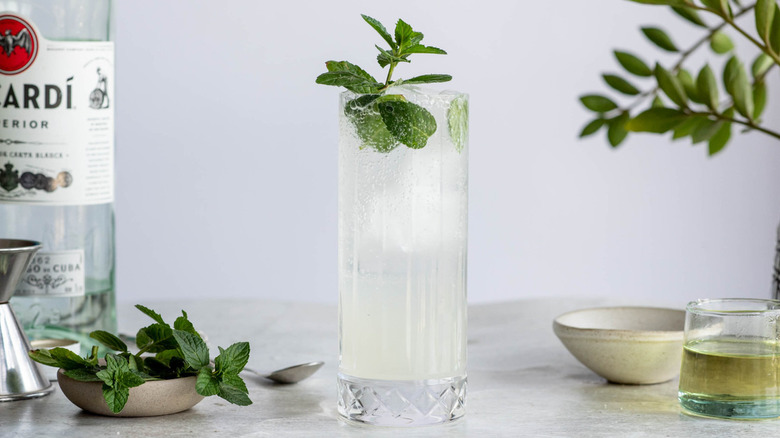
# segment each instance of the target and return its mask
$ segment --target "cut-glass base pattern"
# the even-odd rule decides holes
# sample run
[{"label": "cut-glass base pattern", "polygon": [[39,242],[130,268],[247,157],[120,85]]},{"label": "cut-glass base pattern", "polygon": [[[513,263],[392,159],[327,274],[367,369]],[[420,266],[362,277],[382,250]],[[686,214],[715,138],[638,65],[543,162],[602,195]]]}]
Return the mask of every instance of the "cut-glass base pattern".
[{"label": "cut-glass base pattern", "polygon": [[466,376],[443,379],[407,381],[377,380],[364,379],[338,374],[338,411],[346,419],[369,424],[385,426],[414,426],[444,423],[458,419],[465,414],[465,401],[467,386]]}]

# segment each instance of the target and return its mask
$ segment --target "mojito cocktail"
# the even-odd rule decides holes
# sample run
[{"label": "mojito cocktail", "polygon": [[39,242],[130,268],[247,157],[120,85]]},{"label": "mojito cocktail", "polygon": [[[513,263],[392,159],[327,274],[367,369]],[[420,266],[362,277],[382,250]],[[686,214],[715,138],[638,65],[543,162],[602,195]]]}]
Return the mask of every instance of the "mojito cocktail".
[{"label": "mojito cocktail", "polygon": [[[411,86],[398,86],[379,96],[343,92],[340,98],[339,149],[339,333],[340,337],[339,412],[347,418],[373,424],[401,425],[428,424],[448,421],[463,416],[466,386],[466,312],[467,222],[467,95],[451,92],[434,92]],[[393,117],[412,117],[414,121],[394,130]],[[414,141],[415,130],[422,130],[421,142]],[[416,108],[422,108],[429,114],[422,117]]]}]

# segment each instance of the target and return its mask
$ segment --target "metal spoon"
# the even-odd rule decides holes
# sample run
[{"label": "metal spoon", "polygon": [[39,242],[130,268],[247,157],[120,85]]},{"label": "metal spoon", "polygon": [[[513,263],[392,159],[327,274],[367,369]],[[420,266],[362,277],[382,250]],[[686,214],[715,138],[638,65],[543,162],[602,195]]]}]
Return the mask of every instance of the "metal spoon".
[{"label": "metal spoon", "polygon": [[271,380],[278,383],[291,384],[299,382],[309,377],[325,364],[321,361],[313,362],[296,365],[285,368],[268,373],[264,373],[245,367],[243,371],[249,372],[261,377]]}]

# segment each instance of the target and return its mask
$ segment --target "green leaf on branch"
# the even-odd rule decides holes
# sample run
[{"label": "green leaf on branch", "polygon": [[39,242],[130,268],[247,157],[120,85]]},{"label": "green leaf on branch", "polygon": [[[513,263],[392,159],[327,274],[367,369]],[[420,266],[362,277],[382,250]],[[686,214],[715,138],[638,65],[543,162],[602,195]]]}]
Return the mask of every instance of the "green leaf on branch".
[{"label": "green leaf on branch", "polygon": [[697,80],[697,87],[699,94],[703,99],[705,104],[714,112],[718,112],[719,100],[719,94],[716,77],[709,65],[705,65],[699,73]]},{"label": "green leaf on branch", "polygon": [[580,97],[580,100],[585,107],[590,110],[599,113],[604,113],[618,108],[617,104],[610,99],[606,97],[601,95],[585,95]]},{"label": "green leaf on branch", "polygon": [[628,72],[641,77],[650,77],[653,73],[649,66],[637,56],[627,52],[621,51],[614,51],[614,54],[619,64]]},{"label": "green leaf on branch", "polygon": [[687,119],[676,127],[673,132],[673,140],[675,140],[689,136],[690,136],[702,121],[707,120],[705,116],[692,115],[687,118]]},{"label": "green leaf on branch", "polygon": [[729,52],[734,49],[734,44],[729,36],[722,32],[717,32],[712,35],[710,42],[710,46],[713,51],[718,54],[724,54]]},{"label": "green leaf on branch", "polygon": [[677,77],[673,75],[659,64],[656,64],[654,73],[659,86],[664,93],[675,103],[681,107],[687,107],[687,97],[681,83]]},{"label": "green leaf on branch", "polygon": [[703,27],[707,28],[707,25],[702,19],[696,10],[688,7],[674,6],[673,5],[672,10],[681,17],[693,24],[697,26]]},{"label": "green leaf on branch", "polygon": [[737,65],[735,75],[732,80],[732,92],[731,94],[734,100],[734,106],[739,113],[749,119],[752,119],[754,110],[753,92],[750,80],[743,64],[741,62]]},{"label": "green leaf on branch", "polygon": [[700,95],[695,81],[691,74],[686,70],[681,68],[677,73],[677,77],[682,86],[685,93],[688,97],[692,101],[696,103],[705,104],[704,99]]},{"label": "green leaf on branch", "polygon": [[590,136],[594,134],[606,124],[606,120],[601,118],[597,118],[588,123],[582,130],[579,135],[579,138],[582,138]]},{"label": "green leaf on branch", "polygon": [[709,140],[720,128],[723,122],[706,119],[699,123],[696,128],[693,132],[691,136],[693,145],[694,144]]},{"label": "green leaf on branch", "polygon": [[666,32],[659,28],[651,27],[644,27],[640,29],[644,35],[653,43],[658,47],[666,51],[673,52],[678,52],[679,50],[673,42]]},{"label": "green leaf on branch", "polygon": [[752,120],[759,120],[766,106],[767,100],[767,87],[764,82],[760,82],[754,86],[753,93],[754,108]]},{"label": "green leaf on branch", "polygon": [[735,57],[737,56],[732,56],[727,62],[724,67],[723,78],[723,84],[728,94],[733,96],[734,92],[734,86],[736,82],[736,78],[741,62]]},{"label": "green leaf on branch", "polygon": [[761,39],[769,45],[771,42],[772,26],[777,6],[776,0],[757,0],[755,6],[755,13],[754,11],[756,28],[758,34]]},{"label": "green leaf on branch", "polygon": [[651,108],[641,113],[632,119],[625,125],[629,131],[640,132],[664,133],[673,129],[685,121],[687,117],[685,113],[679,110],[670,108]]},{"label": "green leaf on branch", "polygon": [[666,107],[666,106],[663,100],[660,96],[656,95],[653,99],[651,103],[651,108],[662,108]]},{"label": "green leaf on branch", "polygon": [[732,126],[731,122],[723,122],[715,133],[709,140],[708,145],[708,153],[710,157],[718,153],[724,149],[730,139],[731,135],[731,130]]},{"label": "green leaf on branch", "polygon": [[631,96],[640,94],[640,90],[632,84],[626,80],[619,76],[611,74],[604,74],[602,77],[607,84],[612,88],[617,91],[627,95],[631,95]]},{"label": "green leaf on branch", "polygon": [[728,0],[701,0],[701,3],[708,8],[722,16],[731,17],[731,11]]},{"label": "green leaf on branch", "polygon": [[772,22],[772,26],[770,31],[769,40],[768,44],[774,54],[780,54],[780,5],[775,8],[774,18]]},{"label": "green leaf on branch", "polygon": [[685,0],[630,0],[636,3],[646,4],[651,5],[659,5],[680,6],[684,6],[687,4]]},{"label": "green leaf on branch", "polygon": [[629,120],[630,116],[628,112],[624,112],[620,115],[612,119],[607,122],[608,126],[607,137],[610,144],[613,148],[620,146],[619,145],[624,141],[628,134],[628,130],[626,128],[626,124]]},{"label": "green leaf on branch", "polygon": [[758,78],[766,74],[770,67],[774,66],[774,60],[769,56],[764,53],[757,56],[753,63],[751,67],[751,71],[754,78]]}]

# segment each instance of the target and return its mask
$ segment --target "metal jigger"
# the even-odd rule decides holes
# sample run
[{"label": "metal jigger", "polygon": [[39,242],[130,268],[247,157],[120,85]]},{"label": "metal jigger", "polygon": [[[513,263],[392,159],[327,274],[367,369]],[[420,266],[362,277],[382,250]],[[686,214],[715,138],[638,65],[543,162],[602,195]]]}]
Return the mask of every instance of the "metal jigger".
[{"label": "metal jigger", "polygon": [[0,401],[9,401],[44,396],[53,390],[51,383],[43,376],[37,364],[29,358],[28,353],[31,347],[9,303],[18,283],[27,269],[34,255],[41,247],[40,243],[26,240],[0,239]]}]

